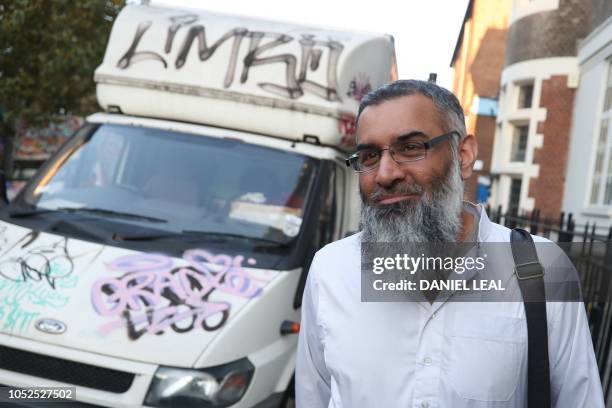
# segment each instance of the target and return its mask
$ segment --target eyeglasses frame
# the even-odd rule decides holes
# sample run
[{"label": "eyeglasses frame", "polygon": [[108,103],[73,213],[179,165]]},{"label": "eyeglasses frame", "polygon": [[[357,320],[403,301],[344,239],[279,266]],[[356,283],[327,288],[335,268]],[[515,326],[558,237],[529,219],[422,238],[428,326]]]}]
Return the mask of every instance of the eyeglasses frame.
[{"label": "eyeglasses frame", "polygon": [[[422,157],[412,160],[397,161],[391,154],[390,156],[395,163],[400,164],[419,161],[425,159],[427,156],[427,151],[448,138],[454,135],[461,136],[459,132],[453,130],[453,131],[437,136],[429,140],[422,142],[425,148],[425,153]],[[360,171],[356,170],[352,167],[351,162],[358,158],[359,151],[355,152],[345,159],[345,162],[348,167],[351,167],[354,172],[359,173],[366,173],[376,169],[380,165],[380,161],[382,158],[382,152],[388,150],[392,147],[387,147],[378,151],[381,156],[378,163],[373,167],[366,170]],[[401,135],[396,138],[396,142],[400,138],[406,135]]]}]

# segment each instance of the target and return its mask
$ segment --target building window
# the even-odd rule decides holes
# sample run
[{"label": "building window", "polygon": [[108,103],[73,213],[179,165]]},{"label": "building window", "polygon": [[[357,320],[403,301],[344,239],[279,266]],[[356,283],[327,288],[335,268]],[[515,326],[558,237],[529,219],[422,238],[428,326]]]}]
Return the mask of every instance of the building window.
[{"label": "building window", "polygon": [[528,125],[521,125],[519,126],[515,126],[513,135],[511,151],[511,162],[523,162],[525,161],[527,146],[529,127]]},{"label": "building window", "polygon": [[609,112],[612,107],[612,62],[610,62],[609,67],[608,77],[606,85],[605,97],[604,104],[604,109],[603,107],[604,112]]},{"label": "building window", "polygon": [[594,168],[593,179],[591,194],[591,198],[590,202],[597,205],[599,196],[602,174],[607,137],[607,133],[608,121],[604,120],[601,124],[599,131],[599,135],[596,147],[595,166]]},{"label": "building window", "polygon": [[589,203],[595,205],[612,205],[612,128],[611,124],[612,112],[612,63],[610,63],[608,69],[608,73],[605,92],[603,110],[597,133],[595,149],[595,156],[590,198]]},{"label": "building window", "polygon": [[522,180],[518,178],[513,178],[511,181],[509,198],[508,205],[508,213],[518,213],[521,191],[522,184]]},{"label": "building window", "polygon": [[519,86],[518,108],[521,109],[531,108],[532,104],[533,94],[533,90],[534,86],[533,83],[526,83]]}]

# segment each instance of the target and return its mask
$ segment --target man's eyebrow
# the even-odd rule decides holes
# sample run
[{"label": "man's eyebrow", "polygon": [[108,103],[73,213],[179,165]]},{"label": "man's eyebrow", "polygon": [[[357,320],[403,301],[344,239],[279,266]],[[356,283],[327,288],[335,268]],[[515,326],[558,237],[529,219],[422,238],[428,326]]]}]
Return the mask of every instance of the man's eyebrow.
[{"label": "man's eyebrow", "polygon": [[357,145],[356,150],[359,151],[365,150],[378,147],[374,144],[370,144],[372,143],[368,144],[361,144]]},{"label": "man's eyebrow", "polygon": [[[395,141],[404,141],[408,139],[420,136],[427,136],[424,132],[420,131],[411,131],[409,132],[401,135],[396,138]],[[361,144],[357,145],[356,150],[359,151],[379,147],[375,144],[369,143],[367,144]]]},{"label": "man's eyebrow", "polygon": [[411,131],[411,132],[404,134],[401,135],[396,138],[396,141],[403,141],[419,136],[425,136],[427,135],[423,132],[419,131]]}]

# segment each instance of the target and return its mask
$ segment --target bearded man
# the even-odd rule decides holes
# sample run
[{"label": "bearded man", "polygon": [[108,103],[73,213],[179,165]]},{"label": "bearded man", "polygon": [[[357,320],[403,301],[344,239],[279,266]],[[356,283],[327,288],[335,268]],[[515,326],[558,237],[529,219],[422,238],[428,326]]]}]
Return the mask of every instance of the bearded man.
[{"label": "bearded man", "polygon": [[[527,407],[527,327],[523,302],[454,302],[436,299],[419,302],[361,302],[361,246],[370,243],[465,243],[510,242],[510,230],[489,220],[483,207],[463,201],[463,181],[470,177],[477,152],[476,137],[466,134],[463,111],[454,94],[432,83],[407,79],[388,84],[368,94],[362,101],[357,116],[357,152],[346,160],[359,175],[362,204],[361,232],[326,246],[317,253],[311,266],[303,298],[296,373],[297,408],[447,407],[452,408]],[[548,317],[548,348],[550,372],[550,405],[558,408],[603,407],[602,391],[584,308],[580,302],[548,302],[545,310]],[[508,266],[515,267],[510,257]],[[537,243],[544,238],[533,237]]]}]

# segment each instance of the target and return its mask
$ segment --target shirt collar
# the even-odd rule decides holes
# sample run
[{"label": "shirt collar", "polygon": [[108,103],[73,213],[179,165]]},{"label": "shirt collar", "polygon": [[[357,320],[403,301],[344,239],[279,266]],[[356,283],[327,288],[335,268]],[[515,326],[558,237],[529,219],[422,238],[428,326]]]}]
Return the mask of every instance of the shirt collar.
[{"label": "shirt collar", "polygon": [[479,213],[479,217],[480,219],[478,225],[478,242],[487,242],[491,234],[492,229],[493,225],[492,221],[490,220],[486,212],[484,205],[480,203],[479,204],[475,204],[469,203],[478,209]]}]

